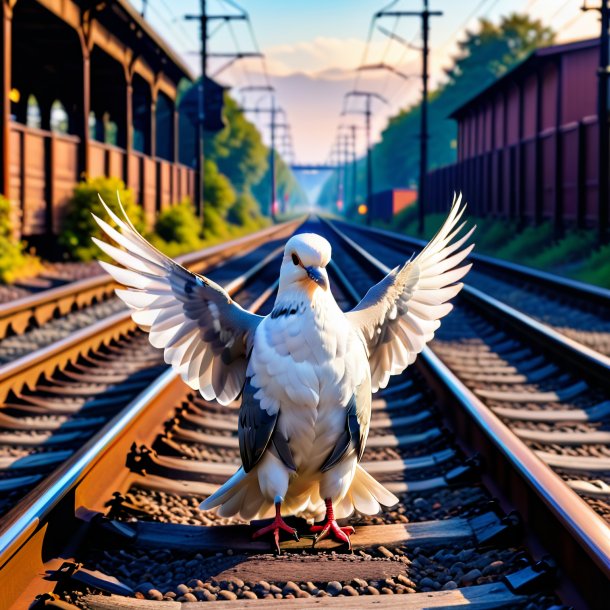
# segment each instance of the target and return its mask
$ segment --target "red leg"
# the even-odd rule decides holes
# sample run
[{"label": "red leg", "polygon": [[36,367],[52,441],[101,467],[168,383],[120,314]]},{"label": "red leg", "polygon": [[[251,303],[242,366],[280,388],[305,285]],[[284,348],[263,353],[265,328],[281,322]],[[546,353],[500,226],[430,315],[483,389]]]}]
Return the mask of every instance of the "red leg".
[{"label": "red leg", "polygon": [[335,540],[346,543],[351,551],[351,546],[350,535],[355,533],[355,530],[352,526],[340,527],[336,521],[334,516],[334,512],[331,498],[325,498],[326,510],[326,515],[324,525],[315,525],[310,528],[312,532],[317,533],[313,545],[318,541],[332,535]]},{"label": "red leg", "polygon": [[278,554],[280,554],[279,535],[280,529],[288,533],[298,541],[299,537],[296,529],[292,528],[286,524],[281,515],[281,502],[276,502],[275,506],[276,508],[276,515],[273,521],[268,525],[254,532],[251,538],[255,539],[272,532],[274,539],[276,549]]}]

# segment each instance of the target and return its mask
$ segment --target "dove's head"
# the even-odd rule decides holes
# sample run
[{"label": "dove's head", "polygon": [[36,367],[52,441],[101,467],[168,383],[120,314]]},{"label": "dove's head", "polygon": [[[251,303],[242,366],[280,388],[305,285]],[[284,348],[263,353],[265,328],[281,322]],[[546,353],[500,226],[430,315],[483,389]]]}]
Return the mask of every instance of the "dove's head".
[{"label": "dove's head", "polygon": [[331,244],[321,236],[310,233],[302,233],[290,238],[285,247],[280,274],[280,291],[288,288],[297,287],[304,288],[311,293],[318,287],[328,291],[329,283],[326,267],[331,258]]}]

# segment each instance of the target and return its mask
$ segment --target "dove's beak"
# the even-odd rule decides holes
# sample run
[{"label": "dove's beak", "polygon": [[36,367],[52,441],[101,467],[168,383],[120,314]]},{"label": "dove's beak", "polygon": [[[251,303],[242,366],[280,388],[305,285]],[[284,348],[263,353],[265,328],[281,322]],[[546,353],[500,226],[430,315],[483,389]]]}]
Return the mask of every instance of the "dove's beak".
[{"label": "dove's beak", "polygon": [[308,266],[310,267],[305,267],[308,277],[321,287],[326,290],[328,287],[328,277],[325,269],[322,267]]}]

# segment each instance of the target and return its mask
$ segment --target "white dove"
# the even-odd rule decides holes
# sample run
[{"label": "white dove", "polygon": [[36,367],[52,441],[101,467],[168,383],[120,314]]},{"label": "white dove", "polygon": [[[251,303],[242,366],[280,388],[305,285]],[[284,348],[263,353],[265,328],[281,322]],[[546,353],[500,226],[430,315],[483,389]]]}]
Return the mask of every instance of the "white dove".
[{"label": "white dove", "polygon": [[365,448],[371,417],[371,393],[386,386],[391,375],[399,374],[414,361],[452,307],[447,301],[459,292],[470,265],[459,266],[474,246],[461,248],[474,230],[457,239],[465,223],[457,226],[464,209],[457,197],[442,228],[414,260],[392,270],[383,280],[371,288],[354,310],[343,314],[331,293],[326,268],[332,258],[329,241],[315,234],[297,234],[287,241],[282,262],[277,296],[272,312],[265,318],[242,309],[221,287],[203,276],[191,273],[152,247],[135,229],[123,211],[124,221],[106,207],[119,232],[97,217],[96,222],[123,250],[96,239],[97,245],[124,268],[100,263],[119,283],[129,287],[115,292],[133,310],[132,319],[147,332],[153,346],[164,349],[164,359],[178,371],[186,383],[204,397],[226,405],[242,394],[238,430],[242,467],[200,506],[204,510],[220,507],[217,513],[249,520],[275,516],[270,524],[254,533],[254,537],[272,533],[278,553],[280,529],[298,538],[296,531],[284,522],[281,512],[324,522],[312,528],[318,539],[329,536],[349,544],[353,527],[340,527],[335,520],[349,516],[355,510],[363,514],[376,514],[382,506],[392,506],[399,501],[359,465]]}]

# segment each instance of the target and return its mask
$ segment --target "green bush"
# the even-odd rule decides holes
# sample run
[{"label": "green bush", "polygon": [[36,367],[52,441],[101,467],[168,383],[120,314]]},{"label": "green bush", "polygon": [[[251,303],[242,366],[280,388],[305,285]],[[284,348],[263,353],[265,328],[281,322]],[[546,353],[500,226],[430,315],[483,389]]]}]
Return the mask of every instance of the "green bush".
[{"label": "green bush", "polygon": [[0,195],[0,282],[7,284],[36,275],[42,271],[42,265],[39,259],[35,256],[27,252],[25,243],[15,239],[14,240],[11,213],[11,202],[5,197]]},{"label": "green bush", "polygon": [[122,180],[115,178],[98,177],[88,178],[75,186],[72,198],[69,200],[59,242],[72,259],[80,261],[91,261],[101,257],[101,253],[90,237],[102,238],[103,233],[93,219],[92,213],[108,222],[107,214],[99,200],[98,193],[103,199],[108,207],[117,213],[121,217],[117,200],[118,195],[124,208],[130,219],[139,231],[144,231],[143,213],[141,207],[136,204],[132,191],[126,187]]},{"label": "green bush", "polygon": [[228,237],[230,233],[228,223],[221,213],[216,208],[208,204],[204,208],[204,232],[207,241]]},{"label": "green bush", "polygon": [[202,225],[189,198],[179,203],[162,211],[158,216],[154,228],[154,232],[150,237],[151,243],[168,256],[173,257],[202,248],[204,244]]}]

